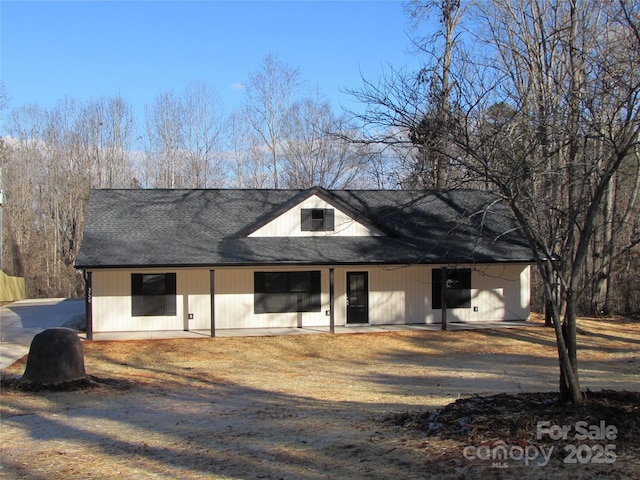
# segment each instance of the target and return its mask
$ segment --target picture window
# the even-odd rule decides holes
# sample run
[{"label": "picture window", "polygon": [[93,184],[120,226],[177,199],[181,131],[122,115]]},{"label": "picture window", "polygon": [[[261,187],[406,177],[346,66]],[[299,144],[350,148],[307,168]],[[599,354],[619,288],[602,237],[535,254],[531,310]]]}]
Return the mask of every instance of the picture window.
[{"label": "picture window", "polygon": [[254,310],[255,314],[270,313],[307,312],[317,312],[321,310],[321,276],[320,271],[302,271],[298,272],[254,272]]},{"label": "picture window", "polygon": [[132,316],[176,316],[176,273],[163,273],[161,274],[131,274]]}]

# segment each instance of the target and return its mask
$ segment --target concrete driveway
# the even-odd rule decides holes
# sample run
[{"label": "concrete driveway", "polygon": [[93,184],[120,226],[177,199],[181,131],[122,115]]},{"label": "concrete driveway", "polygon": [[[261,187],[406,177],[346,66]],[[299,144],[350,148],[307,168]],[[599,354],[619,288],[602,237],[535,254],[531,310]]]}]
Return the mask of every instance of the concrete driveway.
[{"label": "concrete driveway", "polygon": [[34,336],[47,328],[58,327],[63,325],[75,316],[84,314],[85,305],[84,300],[68,299],[34,299],[15,302],[0,308],[0,369],[5,368],[28,353],[31,342]]}]

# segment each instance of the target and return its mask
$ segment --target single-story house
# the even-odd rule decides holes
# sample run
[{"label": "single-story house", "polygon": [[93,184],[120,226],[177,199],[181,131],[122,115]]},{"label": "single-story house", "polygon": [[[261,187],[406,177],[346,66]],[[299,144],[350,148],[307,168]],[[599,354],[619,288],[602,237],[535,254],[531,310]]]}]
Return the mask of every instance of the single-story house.
[{"label": "single-story house", "polygon": [[445,310],[447,322],[472,322],[528,319],[530,311],[530,268],[534,257],[507,207],[489,192],[462,190],[439,192],[388,190],[328,190],[318,187],[302,190],[246,189],[181,189],[91,190],[84,235],[75,267],[84,271],[86,285],[88,336],[95,332],[126,331],[210,330],[212,337],[220,329],[440,323]]}]

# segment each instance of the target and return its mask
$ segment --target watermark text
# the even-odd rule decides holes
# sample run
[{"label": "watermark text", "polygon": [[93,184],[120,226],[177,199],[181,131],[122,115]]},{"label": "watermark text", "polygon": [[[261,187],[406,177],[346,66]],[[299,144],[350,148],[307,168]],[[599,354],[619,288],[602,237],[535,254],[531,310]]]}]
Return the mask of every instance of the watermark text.
[{"label": "watermark text", "polygon": [[[584,421],[579,421],[572,424],[553,424],[549,421],[537,421],[535,439],[540,442],[551,441],[561,441],[570,442],[562,446],[564,455],[561,460],[566,464],[613,464],[617,458],[615,441],[618,437],[619,432],[616,426],[607,424],[604,419],[595,424]],[[490,445],[472,446],[466,446],[463,450],[463,457],[470,461],[477,460],[491,462],[492,468],[507,468],[511,462],[515,462],[519,465],[543,467],[549,464],[555,449],[560,447],[556,445],[530,444],[524,445],[508,445],[501,440]]]}]

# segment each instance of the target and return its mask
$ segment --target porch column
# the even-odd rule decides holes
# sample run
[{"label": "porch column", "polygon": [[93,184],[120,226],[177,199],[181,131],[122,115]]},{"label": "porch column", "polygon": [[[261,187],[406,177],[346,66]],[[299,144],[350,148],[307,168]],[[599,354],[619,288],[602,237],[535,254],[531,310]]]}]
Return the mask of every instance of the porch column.
[{"label": "porch column", "polygon": [[329,275],[330,285],[329,289],[330,299],[330,333],[334,333],[335,327],[335,310],[334,306],[335,304],[334,281],[334,268],[329,268]]},{"label": "porch column", "polygon": [[448,270],[446,266],[441,269],[441,314],[442,318],[441,323],[442,330],[447,330],[447,284]]},{"label": "porch column", "polygon": [[214,283],[215,277],[215,270],[210,270],[210,320],[211,318],[210,333],[211,337],[215,337],[215,281]]}]

